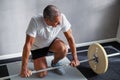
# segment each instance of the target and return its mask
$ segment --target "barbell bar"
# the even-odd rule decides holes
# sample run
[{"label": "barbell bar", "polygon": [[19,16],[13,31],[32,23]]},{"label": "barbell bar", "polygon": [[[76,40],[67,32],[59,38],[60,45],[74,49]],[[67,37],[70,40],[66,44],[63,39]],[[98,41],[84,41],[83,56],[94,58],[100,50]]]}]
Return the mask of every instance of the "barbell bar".
[{"label": "barbell bar", "polygon": [[[32,71],[32,74],[39,73],[40,72],[52,70],[57,69],[64,66],[69,66],[69,64],[64,64],[59,66],[53,67],[51,67],[43,69],[36,71],[37,70]],[[20,74],[16,74],[14,75],[7,76],[0,78],[0,80],[10,79],[9,78],[20,76]],[[87,59],[85,60],[80,61],[80,63],[84,63],[89,61],[94,59],[88,59],[90,60]]]},{"label": "barbell bar", "polygon": [[108,58],[111,57],[120,55],[120,51],[119,53],[115,53],[107,55]]},{"label": "barbell bar", "polygon": [[[119,51],[118,53],[114,53],[107,55],[105,50],[99,43],[95,43],[91,45],[90,46],[88,49],[88,56],[87,54],[88,58],[88,59],[80,61],[80,65],[82,63],[89,62],[89,64],[91,68],[95,73],[100,74],[105,73],[107,71],[108,65],[108,58],[111,57],[120,55]],[[39,73],[40,72],[52,70],[60,68],[60,67],[69,66],[70,63],[66,64],[65,64],[55,67],[50,67],[45,69],[37,70],[39,71],[34,70],[33,69],[32,74]],[[20,76],[19,72],[18,74],[8,76],[2,77],[1,76],[0,80],[10,79],[9,78]]]}]

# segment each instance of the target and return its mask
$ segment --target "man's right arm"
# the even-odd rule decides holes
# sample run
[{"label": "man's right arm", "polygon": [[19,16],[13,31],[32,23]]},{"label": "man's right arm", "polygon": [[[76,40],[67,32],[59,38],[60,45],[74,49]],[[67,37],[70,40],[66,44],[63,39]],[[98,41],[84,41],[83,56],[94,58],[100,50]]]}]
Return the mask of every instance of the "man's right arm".
[{"label": "man's right arm", "polygon": [[26,39],[25,44],[23,49],[22,60],[21,73],[21,77],[29,77],[31,75],[31,71],[29,70],[27,66],[28,64],[29,57],[31,46],[33,45],[34,41],[34,37],[32,37],[28,35],[26,35]]}]

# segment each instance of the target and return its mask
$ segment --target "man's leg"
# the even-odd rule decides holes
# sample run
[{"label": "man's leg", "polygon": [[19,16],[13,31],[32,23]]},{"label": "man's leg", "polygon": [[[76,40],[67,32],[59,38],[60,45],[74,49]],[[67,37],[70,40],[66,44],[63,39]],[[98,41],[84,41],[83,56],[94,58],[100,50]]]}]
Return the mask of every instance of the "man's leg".
[{"label": "man's leg", "polygon": [[52,43],[52,44],[49,49],[49,51],[55,52],[54,53],[54,58],[53,63],[57,63],[57,62],[65,57],[68,51],[68,49],[66,45],[63,41],[58,38]]},{"label": "man's leg", "polygon": [[[34,66],[35,70],[39,70],[42,69],[47,68],[47,64],[46,59],[45,57],[41,57],[34,60]],[[49,72],[46,71],[38,73],[38,76],[42,78],[43,77],[45,77],[48,73]]]}]

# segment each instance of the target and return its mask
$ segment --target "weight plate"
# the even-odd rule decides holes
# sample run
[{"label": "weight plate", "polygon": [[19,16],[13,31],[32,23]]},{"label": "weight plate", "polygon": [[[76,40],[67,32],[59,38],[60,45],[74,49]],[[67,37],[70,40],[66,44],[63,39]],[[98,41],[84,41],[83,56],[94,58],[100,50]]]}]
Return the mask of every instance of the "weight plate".
[{"label": "weight plate", "polygon": [[100,74],[101,74],[106,72],[108,67],[108,60],[106,52],[104,48],[98,43],[95,43],[91,45],[90,46],[88,49],[88,55],[87,55],[89,60],[90,59],[91,59],[95,57],[96,56],[97,57],[97,61],[95,60],[89,61],[89,64],[91,68],[95,73]]}]

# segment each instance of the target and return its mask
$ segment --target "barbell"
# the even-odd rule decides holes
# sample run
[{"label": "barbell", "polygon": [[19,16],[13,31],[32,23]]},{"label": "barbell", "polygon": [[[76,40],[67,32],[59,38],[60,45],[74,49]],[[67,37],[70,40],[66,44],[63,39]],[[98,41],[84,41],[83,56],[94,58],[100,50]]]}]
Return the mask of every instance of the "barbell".
[{"label": "barbell", "polygon": [[[88,54],[87,55],[88,59],[80,61],[80,63],[82,63],[89,62],[90,68],[97,74],[102,74],[106,72],[108,68],[108,57],[111,57],[120,55],[119,51],[118,53],[114,53],[107,55],[105,49],[102,47],[103,46],[98,43],[93,43],[93,44],[89,46],[88,50]],[[51,67],[44,69],[36,71],[37,70],[32,71],[32,75],[33,74],[45,71],[57,69],[64,66],[69,66],[69,62],[68,64],[64,64],[56,67]],[[19,72],[18,74],[7,76],[0,78],[0,80],[3,80],[8,79],[12,77],[20,76]]]}]

